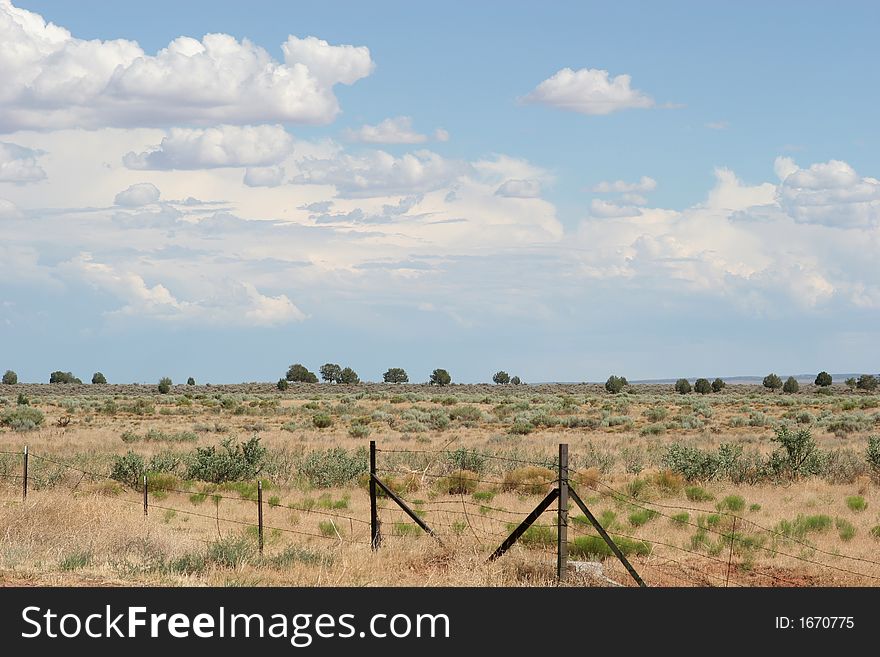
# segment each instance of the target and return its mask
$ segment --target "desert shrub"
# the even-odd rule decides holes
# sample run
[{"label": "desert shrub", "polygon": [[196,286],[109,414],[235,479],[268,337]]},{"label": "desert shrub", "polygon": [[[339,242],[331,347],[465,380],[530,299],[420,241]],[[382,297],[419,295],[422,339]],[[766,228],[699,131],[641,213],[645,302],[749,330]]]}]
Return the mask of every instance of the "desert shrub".
[{"label": "desert shrub", "polygon": [[485,455],[472,449],[471,450],[460,447],[446,455],[447,467],[451,470],[466,470],[478,473],[482,473],[485,470],[487,459]]},{"label": "desert shrub", "polygon": [[80,384],[83,382],[70,372],[55,371],[50,374],[49,383],[56,384],[56,383],[63,384]]},{"label": "desert shrub", "polygon": [[509,430],[509,433],[515,435],[526,435],[531,433],[534,429],[534,425],[527,421],[522,419],[517,419],[512,425]]},{"label": "desert shrub", "polygon": [[371,433],[369,426],[362,424],[355,424],[353,423],[348,432],[350,437],[359,439],[363,439],[368,437]]},{"label": "desert shrub", "polygon": [[653,407],[645,411],[645,416],[649,421],[654,422],[659,422],[666,419],[668,412],[666,408],[657,406],[659,407]]},{"label": "desert shrub", "polygon": [[383,375],[383,381],[387,383],[407,383],[409,379],[407,374],[403,368],[389,368]]},{"label": "desert shrub", "polygon": [[158,384],[158,390],[160,394],[167,394],[171,391],[172,381],[169,377],[163,377]]},{"label": "desert shrub", "polygon": [[689,486],[685,488],[685,493],[688,500],[695,502],[702,502],[714,500],[714,496],[703,488],[699,486]]},{"label": "desert shrub", "polygon": [[87,567],[93,563],[93,553],[87,549],[77,549],[64,556],[59,563],[59,567],[61,571],[75,571]]},{"label": "desert shrub", "polygon": [[635,527],[639,527],[644,525],[659,515],[658,512],[652,509],[641,509],[633,511],[629,514],[628,519],[631,526]]},{"label": "desert shrub", "polygon": [[873,423],[869,417],[862,413],[843,413],[838,415],[834,415],[827,419],[824,423],[825,428],[830,432],[840,436],[844,436],[848,434],[870,429]]},{"label": "desert shrub", "polygon": [[764,377],[762,383],[764,387],[774,391],[783,387],[783,383],[780,377],[774,373],[771,373]]},{"label": "desert shrub", "polygon": [[784,520],[780,521],[775,527],[775,531],[785,537],[799,540],[803,540],[808,533],[821,532],[825,531],[831,527],[833,523],[831,518],[825,514],[807,516],[803,515],[799,515],[794,521]]},{"label": "desert shrub", "polygon": [[[569,545],[569,556],[587,559],[604,559],[612,557],[613,553],[605,541],[600,536],[577,536]],[[648,556],[651,552],[651,544],[646,541],[629,539],[621,536],[614,536],[613,541],[625,556]]]},{"label": "desert shrub", "polygon": [[790,394],[799,392],[799,383],[793,376],[789,376],[784,383],[782,388],[784,393],[788,393]]},{"label": "desert shrub", "polygon": [[822,470],[821,474],[828,482],[843,484],[852,483],[862,476],[870,473],[870,468],[861,455],[850,449],[835,449],[822,454]]},{"label": "desert shrub", "polygon": [[45,417],[41,410],[25,405],[17,405],[17,406],[4,412],[0,417],[0,425],[8,427],[15,431],[21,432],[33,430],[42,426],[45,421]]},{"label": "desert shrub", "polygon": [[15,371],[7,370],[4,374],[2,378],[2,384],[9,385],[14,385],[18,383],[18,377]]},{"label": "desert shrub", "polygon": [[826,387],[832,385],[833,381],[831,375],[825,371],[821,371],[817,376],[815,380],[815,386]]},{"label": "desert shrub", "polygon": [[692,388],[690,383],[686,378],[681,378],[676,381],[674,388],[677,393],[682,394],[687,394],[691,392]]},{"label": "desert shrub", "polygon": [[119,456],[115,456],[111,468],[111,478],[132,488],[138,488],[142,487],[143,476],[146,471],[146,467],[143,457],[129,450],[125,455]]},{"label": "desert shrub", "polygon": [[439,492],[452,495],[465,494],[471,494],[476,490],[478,482],[479,476],[476,472],[462,469],[456,470],[443,477],[439,477],[436,481],[436,487]]},{"label": "desert shrub", "polygon": [[483,418],[483,414],[481,410],[475,406],[471,405],[460,405],[451,409],[448,414],[451,419],[466,423],[474,423],[478,422]]},{"label": "desert shrub", "polygon": [[728,511],[736,513],[745,510],[745,501],[743,497],[738,495],[729,495],[722,499],[716,506],[718,511]]},{"label": "desert shrub", "polygon": [[674,525],[679,526],[683,526],[688,524],[690,520],[689,512],[680,512],[671,516],[670,520]]},{"label": "desert shrub", "polygon": [[259,437],[254,436],[248,440],[235,443],[231,437],[223,440],[219,446],[198,447],[188,460],[185,478],[216,483],[253,479],[261,470],[265,462],[267,451],[260,443]]},{"label": "desert shrub", "polygon": [[863,497],[859,495],[855,495],[853,496],[848,496],[845,501],[847,507],[852,511],[857,512],[861,512],[867,508],[867,503]]},{"label": "desert shrub", "polygon": [[97,385],[107,384],[107,380],[104,374],[100,372],[95,372],[91,380],[91,383]]},{"label": "desert shrub", "polygon": [[341,370],[339,377],[339,382],[343,384],[352,385],[360,383],[359,377],[355,371],[350,367],[346,367]]},{"label": "desert shrub", "polygon": [[546,493],[550,486],[556,478],[556,474],[550,469],[538,466],[526,466],[508,471],[503,477],[502,490],[507,491],[513,491],[524,494],[539,494]]},{"label": "desert shrub", "polygon": [[869,465],[873,470],[875,474],[880,475],[880,436],[869,436],[865,456]]},{"label": "desert shrub", "polygon": [[446,369],[443,369],[438,368],[433,370],[429,378],[429,385],[445,386],[451,384],[451,376]]},{"label": "desert shrub", "polygon": [[674,495],[681,491],[684,485],[684,478],[681,474],[673,472],[669,470],[661,470],[653,475],[651,478],[652,483],[660,490],[667,494]]},{"label": "desert shrub", "polygon": [[521,385],[522,382],[519,376],[513,376],[511,379],[510,383],[513,385]]},{"label": "desert shrub", "polygon": [[726,382],[720,378],[715,378],[711,384],[712,392],[717,393],[721,392],[726,386]]},{"label": "desert shrub", "polygon": [[711,454],[690,446],[679,443],[674,443],[668,447],[662,459],[664,467],[683,476],[687,481],[708,480],[714,477],[718,468],[717,459]]},{"label": "desert shrub", "polygon": [[276,388],[280,391],[284,391],[288,390],[289,386],[288,380],[284,378],[280,378],[276,384]]},{"label": "desert shrub", "polygon": [[597,467],[593,466],[593,467],[584,468],[577,470],[574,474],[570,476],[572,483],[577,487],[581,487],[594,490],[598,488],[601,481],[601,470]]},{"label": "desert shrub", "polygon": [[782,465],[787,474],[795,478],[805,475],[819,474],[822,467],[822,459],[817,445],[809,429],[804,428],[793,431],[786,426],[781,426],[776,431],[775,436],[771,440],[780,444],[783,451]]},{"label": "desert shrub", "polygon": [[694,391],[700,394],[707,394],[712,392],[712,387],[708,379],[702,378],[698,378],[694,384]]},{"label": "desert shrub", "polygon": [[298,469],[298,474],[305,478],[311,485],[320,488],[324,488],[347,485],[368,470],[368,455],[365,447],[361,447],[353,452],[337,447],[323,451],[319,450],[311,451],[305,456]]},{"label": "desert shrub", "polygon": [[851,540],[855,537],[856,531],[852,523],[842,518],[835,518],[835,527],[838,531],[838,536],[842,541],[847,542]]},{"label": "desert shrub", "polygon": [[858,379],[856,384],[856,388],[863,390],[869,391],[873,391],[877,389],[878,384],[877,377],[867,374],[862,374]]},{"label": "desert shrub", "polygon": [[799,424],[811,424],[815,422],[815,418],[811,412],[807,411],[803,411],[796,414],[795,420]]},{"label": "desert shrub", "polygon": [[510,383],[510,377],[508,373],[503,371],[498,371],[493,375],[492,379],[495,384],[505,385]]},{"label": "desert shrub", "polygon": [[16,400],[16,404],[20,406],[26,406],[30,405],[30,401],[28,397],[23,393],[18,393]]},{"label": "desert shrub", "polygon": [[605,382],[605,390],[612,394],[616,394],[622,391],[622,390],[627,384],[625,377],[619,377],[615,375],[611,375]]},{"label": "desert shrub", "polygon": [[327,428],[333,425],[333,420],[331,416],[325,413],[316,413],[312,418],[312,422],[313,426],[319,429]]},{"label": "desert shrub", "polygon": [[210,563],[223,568],[238,568],[253,560],[258,549],[252,538],[245,536],[228,536],[213,542],[208,547],[207,558]]},{"label": "desert shrub", "polygon": [[643,427],[639,430],[640,435],[661,435],[665,433],[667,428],[665,423],[658,422],[647,425]]},{"label": "desert shrub", "polygon": [[[526,547],[535,548],[545,547],[555,545],[556,541],[556,533],[554,528],[544,526],[532,525],[519,537],[519,542]],[[507,528],[508,532],[512,532],[516,527],[516,523],[508,523]]]}]

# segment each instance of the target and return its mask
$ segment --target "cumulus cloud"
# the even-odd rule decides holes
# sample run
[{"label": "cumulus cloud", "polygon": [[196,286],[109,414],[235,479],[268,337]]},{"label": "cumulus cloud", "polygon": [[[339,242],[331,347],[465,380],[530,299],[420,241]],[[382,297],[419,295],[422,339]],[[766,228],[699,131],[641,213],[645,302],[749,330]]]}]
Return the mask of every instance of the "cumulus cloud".
[{"label": "cumulus cloud", "polygon": [[639,208],[632,206],[626,206],[598,199],[593,199],[590,208],[590,214],[595,217],[609,218],[610,217],[622,217],[637,216],[641,214]]},{"label": "cumulus cloud", "polygon": [[[376,125],[366,124],[355,130],[347,130],[345,134],[349,140],[366,143],[383,144],[416,144],[423,143],[429,140],[429,136],[413,130],[411,117],[403,116],[385,119]],[[448,140],[448,133],[438,128],[439,141],[444,141]]]},{"label": "cumulus cloud", "polygon": [[421,150],[396,157],[384,151],[379,150],[361,155],[342,153],[333,159],[308,159],[299,163],[300,171],[293,179],[296,183],[334,186],[340,196],[361,197],[420,193],[437,189],[448,184],[468,170],[466,163],[446,159],[432,151]]},{"label": "cumulus cloud", "polygon": [[778,191],[778,200],[787,213],[797,222],[843,227],[875,227],[880,225],[880,180],[872,177],[861,177],[848,163],[837,160],[814,164],[806,169],[799,168],[792,159],[782,157],[776,159],[775,170],[781,181]]},{"label": "cumulus cloud", "polygon": [[535,198],[541,196],[541,185],[540,181],[532,179],[508,179],[496,190],[495,195],[513,198]]},{"label": "cumulus cloud", "polygon": [[285,178],[285,169],[280,166],[273,166],[269,167],[247,167],[243,181],[247,187],[276,187],[282,184]]},{"label": "cumulus cloud", "polygon": [[8,200],[0,198],[0,220],[21,218],[23,215],[15,204]]},{"label": "cumulus cloud", "polygon": [[153,55],[146,54],[136,42],[121,39],[109,41],[76,39],[67,29],[46,22],[40,15],[13,6],[8,0],[0,1],[0,69],[4,72],[0,98],[0,130],[35,129],[39,130],[69,127],[152,126],[181,122],[192,124],[294,122],[320,125],[332,121],[340,110],[332,87],[337,84],[351,84],[370,74],[374,66],[368,48],[330,44],[314,37],[289,37],[282,47],[285,62],[279,62],[256,44],[224,34],[206,34],[201,40],[181,36]]},{"label": "cumulus cloud", "polygon": [[82,253],[61,266],[64,271],[80,278],[87,283],[120,299],[124,305],[108,314],[122,316],[133,316],[172,322],[214,322],[225,325],[268,327],[303,320],[307,317],[286,295],[268,296],[260,293],[252,283],[221,281],[213,293],[203,298],[184,300],[178,299],[164,284],[149,285],[139,273],[95,261],[91,253]]},{"label": "cumulus cloud", "polygon": [[600,193],[643,193],[650,192],[656,189],[658,183],[653,178],[646,176],[642,176],[639,181],[633,182],[627,182],[622,180],[610,181],[603,181],[595,185],[591,188],[593,192]]},{"label": "cumulus cloud", "polygon": [[523,102],[545,104],[561,109],[589,115],[605,115],[625,109],[654,107],[655,103],[651,97],[631,87],[631,76],[624,74],[611,77],[607,70],[583,68],[576,70],[565,68],[542,82],[530,93],[523,98]]},{"label": "cumulus cloud", "polygon": [[0,182],[25,183],[40,181],[46,178],[45,172],[39,164],[37,160],[42,153],[31,149],[22,147],[12,143],[0,142]]},{"label": "cumulus cloud", "polygon": [[140,170],[200,169],[226,167],[264,166],[277,164],[285,159],[293,150],[293,137],[279,125],[242,126],[222,125],[217,127],[202,129],[172,128],[159,145],[141,153],[128,152],[122,160],[127,168]]},{"label": "cumulus cloud", "polygon": [[139,183],[130,186],[125,190],[120,192],[115,196],[114,203],[117,205],[127,207],[140,207],[158,202],[160,197],[160,191],[156,186],[151,183]]}]

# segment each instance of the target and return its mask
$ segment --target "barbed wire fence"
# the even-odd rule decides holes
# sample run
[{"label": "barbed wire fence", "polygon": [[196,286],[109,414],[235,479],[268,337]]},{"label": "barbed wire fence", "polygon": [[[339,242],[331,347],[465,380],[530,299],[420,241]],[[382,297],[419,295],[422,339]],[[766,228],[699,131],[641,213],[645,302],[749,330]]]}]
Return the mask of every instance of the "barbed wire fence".
[{"label": "barbed wire fence", "polygon": [[[529,555],[555,555],[556,579],[562,584],[582,569],[611,584],[621,585],[630,578],[637,586],[673,581],[682,586],[748,586],[752,580],[775,586],[800,586],[803,582],[784,569],[754,562],[753,555],[762,554],[789,560],[872,584],[880,582],[880,561],[820,547],[792,533],[764,526],[749,518],[730,511],[642,499],[598,480],[590,481],[590,500],[603,500],[669,520],[673,525],[697,529],[689,548],[648,532],[649,525],[624,529],[595,517],[569,477],[568,445],[560,444],[558,459],[525,459],[460,449],[417,450],[381,449],[371,440],[369,470],[370,519],[304,504],[284,504],[276,496],[264,501],[262,481],[256,481],[255,495],[234,495],[227,491],[169,487],[151,488],[149,474],[137,486],[56,458],[28,451],[0,451],[0,455],[21,457],[22,472],[0,471],[0,479],[21,488],[21,502],[26,502],[30,487],[47,488],[57,483],[65,472],[71,476],[73,492],[85,481],[115,483],[125,494],[108,498],[121,504],[143,506],[145,517],[153,509],[215,522],[219,537],[221,523],[255,529],[262,556],[266,530],[302,539],[365,546],[380,554],[384,536],[406,539],[425,533],[443,547],[467,537],[493,563],[518,543],[529,549]],[[328,519],[320,532],[265,522],[264,513],[278,508]],[[494,462],[534,469],[524,484],[506,476],[493,477],[482,464]],[[529,513],[499,504],[494,498],[497,492],[519,492],[520,502],[541,494],[541,502]],[[162,502],[168,492],[188,496],[193,505],[210,498],[214,503],[214,515]],[[251,521],[219,514],[222,501],[253,505]],[[431,490],[444,493],[447,499],[420,499],[411,495],[429,481]],[[32,460],[54,467],[38,478],[29,469]],[[721,520],[711,524],[705,522],[706,513]],[[594,569],[596,559],[603,563],[604,571]],[[583,515],[570,516],[570,509],[579,509]],[[717,543],[705,550],[710,535]],[[687,514],[699,514],[695,523]],[[389,463],[379,465],[380,455]],[[347,534],[339,529],[348,524]]]}]

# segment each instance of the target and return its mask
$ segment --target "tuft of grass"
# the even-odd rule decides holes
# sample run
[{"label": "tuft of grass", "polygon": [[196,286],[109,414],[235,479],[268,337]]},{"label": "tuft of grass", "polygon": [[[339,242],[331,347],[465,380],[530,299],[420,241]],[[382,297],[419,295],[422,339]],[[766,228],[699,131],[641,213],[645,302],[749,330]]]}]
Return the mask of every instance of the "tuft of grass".
[{"label": "tuft of grass", "polygon": [[653,484],[663,492],[669,495],[676,495],[682,490],[685,481],[683,475],[667,470],[663,470],[653,475],[652,480]]},{"label": "tuft of grass", "polygon": [[674,525],[679,526],[683,526],[688,524],[690,519],[689,513],[685,512],[681,512],[673,515],[670,520]]},{"label": "tuft of grass", "polygon": [[864,511],[867,507],[867,503],[863,496],[857,495],[846,497],[846,505],[851,511],[855,512],[859,512]]},{"label": "tuft of grass", "polygon": [[880,539],[880,525],[875,525],[875,526],[871,528],[869,532],[872,537],[876,539]]},{"label": "tuft of grass", "polygon": [[479,502],[490,502],[495,498],[495,493],[491,491],[477,491],[472,494],[473,500]]},{"label": "tuft of grass", "polygon": [[324,536],[331,537],[336,537],[340,533],[335,523],[331,520],[327,520],[319,522],[319,529],[320,533]]},{"label": "tuft of grass", "polygon": [[847,520],[837,517],[839,518],[835,518],[835,527],[838,531],[839,538],[843,541],[847,542],[853,539],[856,533],[855,527]]},{"label": "tuft of grass", "polygon": [[695,502],[702,502],[714,500],[714,496],[703,488],[699,486],[695,485],[693,486],[689,486],[685,488],[685,494],[688,500]]},{"label": "tuft of grass", "polygon": [[762,507],[759,503],[754,503],[749,506],[749,511],[752,512],[756,512],[760,511]]},{"label": "tuft of grass", "polygon": [[67,554],[61,561],[59,566],[61,570],[66,572],[78,570],[86,567],[92,564],[93,560],[93,555],[90,550],[80,549]]},{"label": "tuft of grass", "polygon": [[452,495],[461,494],[474,494],[478,483],[479,475],[475,472],[467,470],[457,470],[444,477],[438,478],[436,484],[437,489],[441,492]]},{"label": "tuft of grass", "polygon": [[[593,559],[604,559],[613,556],[612,551],[602,538],[598,536],[578,536],[569,544],[569,555],[573,557]],[[612,537],[613,541],[625,556],[648,556],[651,551],[651,544],[646,541],[641,541],[619,537]]]},{"label": "tuft of grass", "polygon": [[[542,526],[532,525],[523,533],[518,542],[527,547],[536,548],[551,546],[556,544],[556,533],[555,528]],[[513,523],[509,523],[507,528],[508,532],[512,532],[517,526]]]},{"label": "tuft of grass", "polygon": [[776,524],[775,530],[786,537],[795,538],[801,540],[809,533],[825,531],[832,526],[832,520],[830,516],[822,514],[816,515],[799,515],[794,521],[783,520]]},{"label": "tuft of grass", "polygon": [[556,474],[550,469],[538,466],[527,466],[508,471],[503,477],[502,490],[507,491],[514,491],[523,494],[542,494],[547,492],[550,486],[556,479]]},{"label": "tuft of grass", "polygon": [[738,495],[729,495],[722,499],[716,506],[718,511],[742,512],[745,508],[745,501],[743,497]]},{"label": "tuft of grass", "polygon": [[332,555],[322,554],[309,549],[291,545],[286,547],[281,553],[268,559],[267,562],[270,566],[277,568],[285,568],[297,563],[308,565],[331,565],[333,560]]},{"label": "tuft of grass", "polygon": [[256,551],[256,546],[253,540],[246,536],[229,536],[211,543],[208,547],[207,559],[210,563],[227,568],[238,568],[252,561]]},{"label": "tuft of grass", "polygon": [[424,532],[419,526],[413,523],[405,522],[395,522],[393,526],[393,534],[399,536],[414,537],[419,535]]},{"label": "tuft of grass", "polygon": [[640,509],[629,514],[628,519],[630,524],[634,527],[639,527],[644,525],[659,515],[658,512],[652,509]]}]

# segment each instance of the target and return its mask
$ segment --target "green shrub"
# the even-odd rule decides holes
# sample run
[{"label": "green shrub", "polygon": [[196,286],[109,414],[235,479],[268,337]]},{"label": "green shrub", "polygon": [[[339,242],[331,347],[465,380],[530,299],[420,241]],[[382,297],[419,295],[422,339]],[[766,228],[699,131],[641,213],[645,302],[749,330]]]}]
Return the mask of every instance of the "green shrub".
[{"label": "green shrub", "polygon": [[286,374],[286,380],[291,382],[314,383],[318,382],[317,376],[302,365],[297,363],[290,366]]},{"label": "green shrub", "polygon": [[875,474],[880,475],[880,436],[869,436],[866,451],[866,460],[874,471]]},{"label": "green shrub", "polygon": [[[569,545],[569,556],[586,559],[604,559],[612,557],[613,553],[607,544],[600,536],[577,536]],[[625,556],[648,556],[651,552],[651,544],[646,541],[629,539],[621,536],[612,536],[612,540]]]},{"label": "green shrub", "polygon": [[429,385],[445,386],[451,384],[451,376],[447,370],[438,368],[438,369],[433,370],[429,378]]},{"label": "green shrub", "polygon": [[857,495],[852,496],[848,496],[845,501],[848,508],[852,511],[857,512],[861,512],[867,508],[867,503],[863,496]]},{"label": "green shrub", "polygon": [[864,374],[859,377],[859,378],[856,384],[856,388],[864,390],[871,392],[877,389],[878,383],[877,379],[874,375]]},{"label": "green shrub", "polygon": [[626,377],[619,377],[615,375],[611,375],[605,382],[605,390],[611,394],[618,394],[627,384]]},{"label": "green shrub", "polygon": [[826,387],[832,385],[833,381],[831,375],[825,371],[821,371],[817,376],[815,380],[815,386]]},{"label": "green shrub", "polygon": [[445,494],[453,495],[466,494],[472,494],[476,489],[478,483],[479,475],[475,472],[463,469],[454,471],[446,476],[436,479],[436,486],[437,490]]},{"label": "green shrub", "polygon": [[107,384],[107,380],[104,374],[100,372],[97,372],[93,374],[91,381],[92,384],[97,385]]},{"label": "green shrub", "polygon": [[874,525],[869,532],[872,537],[876,539],[880,539],[880,525]]},{"label": "green shrub", "polygon": [[259,437],[254,436],[247,441],[235,443],[231,437],[223,440],[219,446],[198,447],[187,463],[186,478],[215,483],[253,479],[261,470],[265,462],[267,451],[260,443]]},{"label": "green shrub", "polygon": [[771,373],[764,377],[763,382],[763,386],[773,391],[780,389],[783,385],[782,381],[779,376],[774,373]]},{"label": "green shrub", "polygon": [[87,567],[93,563],[93,555],[91,551],[86,549],[79,549],[67,554],[60,562],[59,566],[61,571],[75,571]]},{"label": "green shrub", "polygon": [[691,392],[692,388],[690,383],[686,378],[681,378],[676,381],[674,388],[677,393],[682,394],[687,394]]},{"label": "green shrub", "polygon": [[786,426],[781,426],[776,431],[776,435],[771,440],[780,444],[783,452],[777,456],[777,461],[782,467],[785,473],[795,478],[802,476],[818,474],[822,467],[821,456],[817,445],[809,429],[805,428],[792,431]]},{"label": "green shrub", "polygon": [[44,425],[45,418],[44,414],[38,409],[25,405],[17,405],[17,406],[4,412],[0,417],[0,425],[9,427],[14,431],[22,432],[36,429]]},{"label": "green shrub", "polygon": [[690,517],[687,512],[680,512],[672,515],[670,519],[672,523],[678,526],[683,526],[689,524]]},{"label": "green shrub", "polygon": [[495,384],[505,385],[510,383],[510,376],[507,372],[503,371],[498,371],[493,375],[492,379]]},{"label": "green shrub", "polygon": [[349,367],[346,367],[341,370],[339,377],[339,382],[343,384],[352,385],[361,383],[359,377],[353,369]]},{"label": "green shrub", "polygon": [[645,416],[649,421],[654,422],[659,422],[666,419],[668,412],[666,408],[660,407],[652,407],[645,412]]},{"label": "green shrub", "polygon": [[172,385],[172,380],[168,377],[164,377],[159,380],[158,386],[158,392],[161,394],[167,394],[170,392]]},{"label": "green shrub", "polygon": [[288,380],[284,378],[280,378],[276,384],[276,388],[280,391],[284,391],[288,390],[289,386]]},{"label": "green shrub", "polygon": [[783,385],[783,392],[791,394],[799,392],[799,383],[793,376],[789,376]]},{"label": "green shrub", "polygon": [[18,383],[18,377],[15,371],[7,370],[4,374],[2,378],[2,384],[9,385],[14,385]]},{"label": "green shrub", "polygon": [[712,383],[711,387],[713,392],[718,393],[722,391],[726,386],[726,382],[720,378],[716,378]]},{"label": "green shrub", "polygon": [[662,459],[664,467],[680,474],[689,481],[702,480],[708,480],[714,477],[718,469],[717,460],[710,454],[693,447],[679,443],[674,443],[668,447]]},{"label": "green shrub", "polygon": [[776,524],[775,531],[786,537],[803,540],[807,533],[820,532],[827,530],[832,526],[832,519],[825,514],[806,516],[800,515],[793,521],[783,520]]},{"label": "green shrub", "polygon": [[132,488],[141,489],[144,475],[146,471],[145,463],[143,457],[131,451],[122,456],[115,456],[111,469],[110,477]]},{"label": "green shrub", "polygon": [[729,495],[724,498],[718,503],[717,508],[720,511],[742,512],[745,508],[745,502],[744,498],[738,495]]},{"label": "green shrub", "polygon": [[519,376],[513,376],[511,379],[510,383],[513,385],[521,385],[522,382]]},{"label": "green shrub", "polygon": [[485,470],[487,459],[485,455],[473,449],[468,449],[460,447],[446,455],[447,467],[454,470],[468,470],[479,474]]},{"label": "green shrub", "polygon": [[842,518],[835,518],[835,527],[838,531],[839,538],[843,541],[846,542],[850,541],[855,536],[856,532],[855,527],[848,521]]},{"label": "green shrub", "polygon": [[708,379],[702,378],[698,378],[694,384],[694,391],[700,394],[707,394],[712,391],[712,387]]},{"label": "green shrub", "polygon": [[644,525],[659,515],[658,512],[652,509],[640,509],[630,513],[628,517],[629,523],[634,527],[639,527]]},{"label": "green shrub", "polygon": [[213,542],[208,547],[207,560],[211,563],[223,568],[239,568],[253,560],[258,549],[252,538],[239,536],[230,536]]},{"label": "green shrub", "polygon": [[371,434],[371,430],[368,425],[358,424],[353,424],[349,430],[349,436],[353,438],[362,439],[367,438]]},{"label": "green shrub", "polygon": [[80,384],[83,382],[70,372],[55,371],[50,374],[49,383],[56,384],[56,383],[65,384]]},{"label": "green shrub", "polygon": [[333,423],[332,417],[327,414],[323,413],[318,413],[312,417],[312,422],[315,427],[321,429],[330,427]]},{"label": "green shrub", "polygon": [[698,502],[710,501],[714,500],[714,496],[703,488],[699,486],[689,486],[685,488],[685,494],[688,500]]},{"label": "green shrub", "polygon": [[389,368],[383,375],[383,381],[386,383],[407,383],[409,379],[407,374],[403,368]]},{"label": "green shrub", "polygon": [[310,485],[319,488],[339,487],[348,485],[368,470],[368,455],[365,447],[361,447],[351,453],[340,447],[323,450],[315,450],[308,453],[298,467],[298,474],[306,479]]}]

